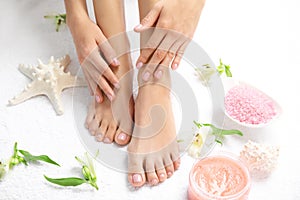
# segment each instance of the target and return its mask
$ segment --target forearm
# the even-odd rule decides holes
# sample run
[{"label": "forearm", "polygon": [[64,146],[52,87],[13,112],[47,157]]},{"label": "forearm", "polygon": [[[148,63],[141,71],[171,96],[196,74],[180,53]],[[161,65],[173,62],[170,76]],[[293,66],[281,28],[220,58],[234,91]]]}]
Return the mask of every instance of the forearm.
[{"label": "forearm", "polygon": [[67,24],[72,30],[72,28],[77,21],[89,18],[87,9],[86,0],[65,0],[65,6],[67,17]]}]

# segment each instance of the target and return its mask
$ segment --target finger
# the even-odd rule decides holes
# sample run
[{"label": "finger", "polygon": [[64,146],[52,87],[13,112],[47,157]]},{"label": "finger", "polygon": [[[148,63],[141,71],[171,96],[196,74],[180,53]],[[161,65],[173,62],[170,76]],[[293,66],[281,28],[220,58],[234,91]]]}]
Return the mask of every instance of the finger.
[{"label": "finger", "polygon": [[[169,59],[163,60],[166,59],[165,58],[168,53],[170,57],[173,58],[174,54],[170,50],[173,44],[177,39],[179,37],[178,34],[174,34],[173,32],[168,32],[168,34],[166,35],[161,43],[152,56],[148,64],[146,65],[145,70],[143,73],[143,79],[144,81],[148,81],[151,75],[153,75],[160,63],[164,60],[164,66],[169,66],[172,61],[172,59]],[[162,74],[160,70],[158,71],[157,72],[157,77],[161,77]],[[168,61],[168,63],[165,62]]]},{"label": "finger", "polygon": [[90,83],[91,78],[90,77],[88,73],[84,70],[83,69],[83,73],[86,81],[88,85],[88,90],[89,88],[90,95],[93,95],[93,93]]},{"label": "finger", "polygon": [[115,97],[115,95],[112,88],[110,86],[106,80],[103,76],[100,76],[98,80],[98,84],[102,90],[111,102]]},{"label": "finger", "polygon": [[174,56],[174,54],[173,53],[169,51],[166,55],[162,62],[159,64],[154,73],[154,77],[157,79],[161,79],[165,70],[169,68],[170,63],[171,63]]},{"label": "finger", "polygon": [[[107,78],[109,82],[118,88],[118,85],[119,81],[115,74],[114,74],[110,68],[99,54],[94,52],[92,53],[95,54],[90,57],[91,61],[95,68],[99,73]],[[96,73],[97,75],[97,72],[91,72],[94,74]],[[98,78],[100,77],[95,77]]]},{"label": "finger", "polygon": [[120,64],[119,60],[115,57],[117,57],[116,54],[115,50],[113,49],[111,45],[108,41],[109,40],[105,39],[104,42],[102,42],[99,46],[100,50],[104,57],[107,63],[112,66],[115,67],[119,66]]},{"label": "finger", "polygon": [[140,32],[148,28],[153,26],[158,19],[161,11],[163,7],[163,5],[161,1],[158,1],[154,6],[145,17],[141,20],[140,24],[135,27],[133,31]]},{"label": "finger", "polygon": [[95,99],[97,103],[102,103],[104,99],[103,96],[102,91],[98,88],[100,87],[96,87],[95,94]]},{"label": "finger", "polygon": [[106,77],[106,78],[109,82],[113,84],[116,89],[119,89],[120,87],[118,79],[116,76],[109,67],[103,72],[103,76]]},{"label": "finger", "polygon": [[136,66],[138,69],[142,67],[144,63],[147,63],[150,58],[155,51],[163,40],[166,34],[166,30],[159,29],[155,29],[153,33],[146,44],[145,45],[141,47],[141,53],[138,59],[137,58]]},{"label": "finger", "polygon": [[178,67],[184,54],[184,52],[189,43],[189,42],[187,39],[180,47],[176,53],[175,57],[172,63],[171,68],[174,70],[176,70]]}]

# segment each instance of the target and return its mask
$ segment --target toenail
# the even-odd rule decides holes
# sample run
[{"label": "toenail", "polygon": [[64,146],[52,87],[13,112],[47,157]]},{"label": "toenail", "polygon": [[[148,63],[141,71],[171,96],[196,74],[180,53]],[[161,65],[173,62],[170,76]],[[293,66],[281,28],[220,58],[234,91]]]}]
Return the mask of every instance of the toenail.
[{"label": "toenail", "polygon": [[169,177],[172,176],[173,173],[171,172],[169,172],[167,173]]},{"label": "toenail", "polygon": [[165,174],[160,174],[159,176],[162,180],[165,176]]},{"label": "toenail", "polygon": [[142,182],[142,178],[141,175],[137,174],[135,174],[132,176],[133,180],[134,183],[138,183]]},{"label": "toenail", "polygon": [[153,179],[151,182],[152,185],[154,185],[158,184],[159,181],[157,179]]},{"label": "toenail", "polygon": [[149,72],[145,72],[143,76],[143,80],[146,81],[148,81],[150,76],[150,73]]},{"label": "toenail", "polygon": [[109,138],[106,138],[102,141],[105,143],[110,143],[111,142]]},{"label": "toenail", "polygon": [[125,133],[121,133],[118,135],[118,139],[124,141],[126,140],[127,136]]}]

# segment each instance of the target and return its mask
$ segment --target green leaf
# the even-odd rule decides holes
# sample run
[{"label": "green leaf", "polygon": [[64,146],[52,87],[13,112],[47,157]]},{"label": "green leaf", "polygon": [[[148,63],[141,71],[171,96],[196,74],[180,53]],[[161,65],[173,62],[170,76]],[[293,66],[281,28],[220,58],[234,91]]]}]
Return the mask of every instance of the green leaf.
[{"label": "green leaf", "polygon": [[27,162],[32,161],[41,161],[49,163],[55,165],[60,166],[59,164],[54,161],[46,155],[43,155],[35,156],[31,154],[27,151],[23,150],[18,150],[24,157],[24,158]]},{"label": "green leaf", "polygon": [[213,135],[214,134],[223,136],[224,135],[238,135],[243,136],[243,133],[241,131],[233,129],[232,130],[228,130],[220,129],[211,124],[201,124],[204,126],[208,126],[212,128]]},{"label": "green leaf", "polygon": [[87,183],[87,181],[83,179],[75,177],[61,178],[55,178],[57,179],[50,178],[45,175],[44,174],[44,178],[48,181],[54,184],[56,184],[62,186],[76,186],[80,185],[84,183]]},{"label": "green leaf", "polygon": [[201,129],[202,125],[194,120],[193,122],[199,129],[200,127]]},{"label": "green leaf", "polygon": [[225,73],[227,77],[232,77],[232,74],[230,70],[230,66],[229,65],[225,65]]}]

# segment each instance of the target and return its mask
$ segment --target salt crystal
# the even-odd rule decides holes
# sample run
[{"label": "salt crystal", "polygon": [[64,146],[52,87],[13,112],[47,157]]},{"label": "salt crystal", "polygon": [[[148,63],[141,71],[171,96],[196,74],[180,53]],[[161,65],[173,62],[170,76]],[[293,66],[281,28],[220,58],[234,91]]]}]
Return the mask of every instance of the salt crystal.
[{"label": "salt crystal", "polygon": [[275,102],[262,92],[250,86],[244,85],[239,85],[234,87],[229,90],[225,97],[225,107],[226,111],[230,116],[239,121],[249,124],[260,124],[269,122],[277,114],[275,107],[276,106]]}]

